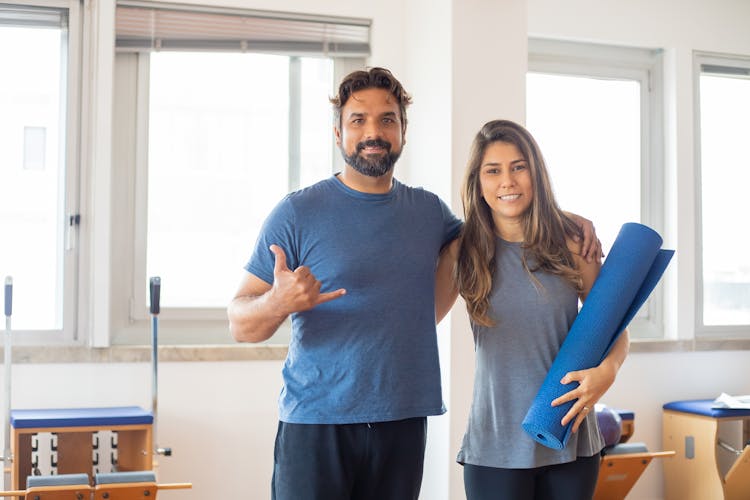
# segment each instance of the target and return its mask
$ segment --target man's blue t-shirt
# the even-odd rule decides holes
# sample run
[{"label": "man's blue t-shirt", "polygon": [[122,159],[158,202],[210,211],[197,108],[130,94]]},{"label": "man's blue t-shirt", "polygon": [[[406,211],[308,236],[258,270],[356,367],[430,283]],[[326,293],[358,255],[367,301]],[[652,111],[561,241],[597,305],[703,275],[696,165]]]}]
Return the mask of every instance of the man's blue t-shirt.
[{"label": "man's blue t-shirt", "polygon": [[457,236],[461,223],[437,196],[422,189],[405,186],[394,179],[392,188],[388,194],[366,194],[348,188],[334,176],[309,187],[287,195],[275,208],[266,220],[246,270],[268,283],[273,283],[274,256],[268,247],[274,243],[284,249],[290,270],[305,264],[322,284],[322,293],[345,287],[346,295],[303,312],[292,314],[292,335],[283,371],[284,384],[280,397],[280,420],[291,423],[337,424],[389,421],[444,413],[436,335],[434,302],[436,265],[441,248]]}]

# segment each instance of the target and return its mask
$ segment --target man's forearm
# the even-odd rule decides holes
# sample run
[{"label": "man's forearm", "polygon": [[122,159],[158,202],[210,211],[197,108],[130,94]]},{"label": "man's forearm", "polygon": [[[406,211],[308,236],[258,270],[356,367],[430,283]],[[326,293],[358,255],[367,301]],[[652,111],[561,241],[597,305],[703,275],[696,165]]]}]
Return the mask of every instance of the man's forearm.
[{"label": "man's forearm", "polygon": [[228,308],[228,315],[231,334],[237,342],[261,342],[271,337],[285,320],[288,315],[277,311],[277,308],[269,301],[269,292],[259,296],[239,296],[234,298]]}]

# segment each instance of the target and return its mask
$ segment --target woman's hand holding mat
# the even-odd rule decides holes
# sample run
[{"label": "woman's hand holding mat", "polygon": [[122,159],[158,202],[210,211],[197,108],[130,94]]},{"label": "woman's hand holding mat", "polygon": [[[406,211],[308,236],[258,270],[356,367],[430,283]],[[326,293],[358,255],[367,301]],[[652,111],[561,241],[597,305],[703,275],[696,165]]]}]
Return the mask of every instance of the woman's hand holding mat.
[{"label": "woman's hand holding mat", "polygon": [[674,253],[674,250],[661,250],[662,238],[649,227],[635,223],[625,223],[622,228],[607,257],[595,282],[558,353],[522,424],[525,431],[534,439],[545,446],[555,449],[564,449],[570,436],[571,422],[564,426],[560,423],[572,405],[572,401],[556,407],[551,407],[551,402],[575,387],[559,383],[568,372],[597,367],[605,357],[620,334],[628,325],[658,283]]}]

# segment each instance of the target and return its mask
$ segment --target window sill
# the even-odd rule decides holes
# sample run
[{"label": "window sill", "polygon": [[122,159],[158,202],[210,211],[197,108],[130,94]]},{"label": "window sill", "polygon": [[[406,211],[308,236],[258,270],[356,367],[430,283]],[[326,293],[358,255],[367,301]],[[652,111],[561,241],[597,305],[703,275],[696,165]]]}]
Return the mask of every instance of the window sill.
[{"label": "window sill", "polygon": [[[105,348],[94,348],[74,346],[68,347],[42,347],[18,346],[13,348],[13,364],[87,363],[138,363],[151,361],[151,346],[143,346],[120,346]],[[286,359],[287,345],[269,344],[244,344],[240,345],[203,345],[159,346],[159,362],[208,362],[231,361],[268,361]]]},{"label": "window sill", "polygon": [[744,339],[703,339],[667,340],[631,339],[630,350],[631,353],[653,353],[676,352],[720,351],[733,351],[750,350],[750,338]]},{"label": "window sill", "polygon": [[[76,346],[66,347],[49,347],[17,346],[13,348],[13,364],[89,363],[132,363],[151,362],[151,347],[145,346],[120,346],[105,348],[92,348]],[[159,362],[168,362],[282,361],[286,357],[288,346],[281,344],[232,344],[230,345],[186,345],[182,346],[168,345],[159,347]],[[631,341],[630,353],[651,353],[750,350],[750,339],[659,340],[637,339]]]}]

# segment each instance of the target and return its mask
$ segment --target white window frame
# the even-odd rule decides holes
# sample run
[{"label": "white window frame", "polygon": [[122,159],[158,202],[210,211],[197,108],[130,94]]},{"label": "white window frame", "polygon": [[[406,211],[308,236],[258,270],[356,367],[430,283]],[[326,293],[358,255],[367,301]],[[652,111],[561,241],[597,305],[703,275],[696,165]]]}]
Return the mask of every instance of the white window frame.
[{"label": "white window frame", "polygon": [[703,242],[702,217],[702,177],[700,83],[702,66],[706,65],[727,68],[727,75],[731,69],[744,70],[750,74],[750,57],[730,55],[696,51],[693,55],[694,139],[694,156],[696,177],[695,192],[695,208],[696,212],[695,225],[696,232],[695,247],[696,262],[695,285],[695,338],[711,339],[750,338],[750,325],[705,325],[703,321],[703,255],[702,246]]},{"label": "white window frame", "polygon": [[[135,232],[133,240],[133,295],[130,301],[130,316],[132,320],[144,320],[149,318],[148,303],[146,284],[148,279],[146,258],[148,209],[147,205],[148,193],[147,181],[148,177],[149,83],[150,53],[137,53],[137,97],[136,123],[135,216]],[[290,106],[289,127],[289,192],[298,189],[300,176],[300,157],[298,149],[300,144],[301,118],[298,107]],[[226,309],[212,307],[161,307],[160,317],[166,320],[201,320],[226,321]],[[299,104],[301,100],[301,74],[299,57],[291,56],[290,61],[289,90],[290,88],[289,102]],[[335,172],[332,164],[331,173]]]},{"label": "white window frame", "polygon": [[[146,283],[147,196],[149,52],[155,50],[183,50],[236,51],[281,54],[291,56],[323,56],[333,59],[334,82],[353,70],[363,67],[370,47],[369,32],[371,21],[360,18],[348,18],[208,6],[133,0],[119,0],[112,3],[114,24],[105,28],[113,29],[115,44],[113,63],[113,108],[111,166],[112,206],[111,250],[106,254],[111,262],[91,265],[109,276],[103,280],[111,284],[108,295],[99,299],[108,310],[92,315],[102,323],[109,323],[105,333],[92,322],[93,345],[104,347],[111,345],[140,345],[148,343],[149,316]],[[229,334],[225,307],[201,308],[176,308],[161,306],[159,317],[164,322],[159,328],[160,344],[228,344],[234,342]],[[206,22],[208,37],[197,31],[194,38],[185,38],[181,31],[174,32],[173,15],[187,15],[194,22]],[[287,321],[267,343],[288,343],[290,327]],[[338,171],[342,165],[332,140],[332,171]],[[270,20],[269,32],[253,32],[252,26],[264,20]],[[290,189],[298,177],[293,160],[290,164]],[[290,131],[299,130],[292,113]],[[290,141],[290,159],[295,159],[294,142]],[[295,85],[290,85],[290,99],[294,102]],[[169,283],[162,283],[162,293],[168,293]],[[228,35],[218,43],[212,36]],[[227,290],[227,304],[235,290]],[[290,67],[290,79],[297,73]],[[224,22],[233,28],[223,30]],[[242,273],[238,265],[238,283]],[[240,17],[246,21],[235,24]],[[117,16],[123,6],[122,17]]]},{"label": "white window frame", "polygon": [[[664,126],[663,53],[661,49],[634,48],[545,39],[530,38],[528,50],[529,54],[528,71],[533,72],[607,79],[623,79],[639,81],[641,85],[641,221],[664,236],[665,209],[663,200],[665,191],[664,144],[663,130]],[[655,339],[664,337],[664,308],[663,285],[659,284],[630,326],[631,337],[641,339]]]},{"label": "white window frame", "polygon": [[[124,183],[115,182],[115,198],[132,203],[132,224],[115,224],[113,231],[113,246],[123,260],[118,259],[118,278],[123,279],[129,290],[113,290],[113,325],[110,345],[132,345],[143,344],[147,338],[144,334],[150,315],[148,308],[146,255],[147,237],[148,124],[149,116],[148,102],[150,57],[148,52],[134,53],[118,53],[115,58],[115,86],[134,103],[133,109],[124,110],[127,116],[122,116],[123,107],[116,108],[113,157],[118,158],[125,151],[134,157],[116,168],[129,168],[133,172]],[[161,344],[217,344],[233,342],[228,333],[226,307],[186,308],[161,306],[159,317],[164,322],[160,327]],[[364,58],[341,57],[333,59],[335,82],[351,71],[365,66]],[[288,343],[290,326],[287,321],[267,343]],[[295,179],[299,179],[298,164],[290,162],[290,190],[296,189]],[[333,149],[331,173],[340,169],[339,153],[332,139],[331,144]],[[298,84],[290,84],[290,102],[298,101],[301,88]],[[301,130],[293,121],[301,117],[292,111],[290,118],[290,133]],[[289,78],[299,77],[299,71],[294,71],[292,62]],[[125,127],[132,127],[127,133],[117,128],[123,122]],[[290,157],[295,155],[292,146],[295,142],[290,137]],[[227,303],[235,290],[227,290]],[[238,285],[242,270],[238,267]],[[125,97],[118,94],[115,102]],[[163,289],[169,285],[164,282]],[[127,211],[130,207],[121,209]]]},{"label": "white window frame", "polygon": [[64,81],[60,82],[61,98],[64,108],[65,122],[60,125],[65,128],[64,154],[64,186],[63,190],[64,202],[63,211],[59,215],[64,217],[61,242],[63,255],[62,262],[62,289],[57,292],[62,295],[62,330],[14,330],[13,345],[50,345],[55,346],[77,344],[82,344],[86,340],[79,330],[79,266],[80,216],[79,199],[80,177],[80,126],[82,73],[83,31],[82,9],[80,0],[14,0],[7,3],[19,6],[49,8],[67,11],[68,22],[67,37],[67,51],[60,55],[63,59],[62,66],[65,70]]}]

